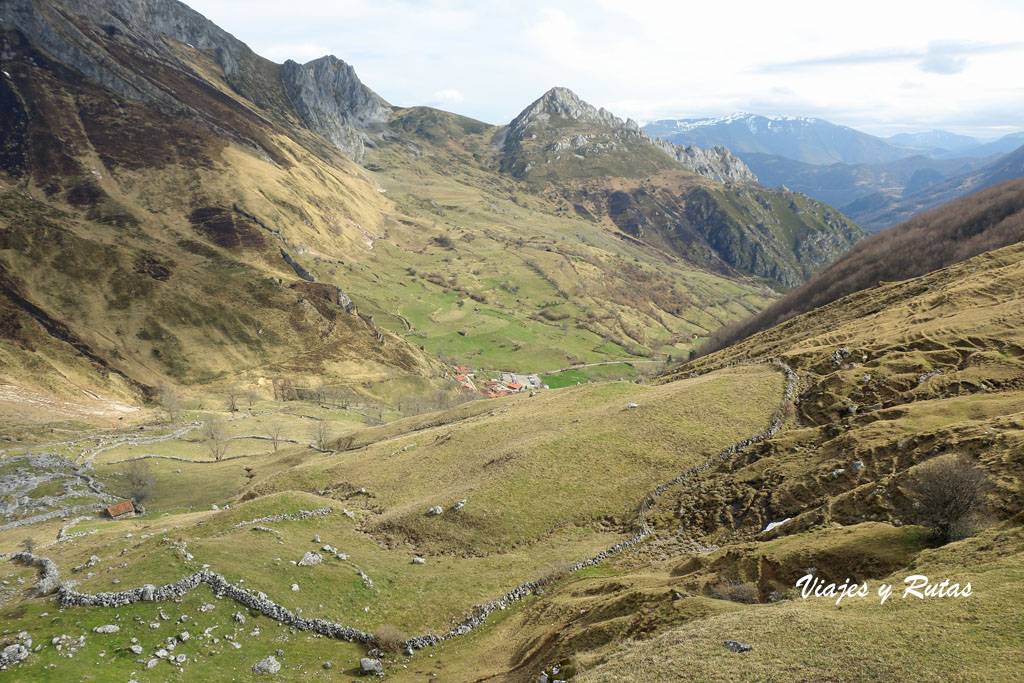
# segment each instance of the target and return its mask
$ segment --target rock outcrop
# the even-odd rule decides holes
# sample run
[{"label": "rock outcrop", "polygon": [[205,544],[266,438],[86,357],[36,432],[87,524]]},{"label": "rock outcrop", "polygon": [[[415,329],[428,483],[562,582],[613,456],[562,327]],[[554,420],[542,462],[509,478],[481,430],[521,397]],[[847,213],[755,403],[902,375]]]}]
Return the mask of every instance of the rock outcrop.
[{"label": "rock outcrop", "polygon": [[[497,140],[503,151],[502,170],[521,177],[528,177],[540,164],[571,157],[594,162],[598,166],[610,159],[619,158],[611,166],[624,165],[648,171],[657,166],[670,167],[671,163],[652,154],[656,149],[694,173],[718,182],[757,183],[757,178],[749,167],[723,147],[707,150],[694,147],[681,147],[663,140],[652,139],[631,119],[622,119],[603,108],[598,108],[582,100],[568,88],[557,87],[550,90],[515,117]],[[540,147],[540,158],[536,153],[536,147]],[[534,147],[533,154],[525,151]]]},{"label": "rock outcrop", "polygon": [[366,146],[374,143],[366,131],[380,131],[383,123],[387,121],[392,111],[391,106],[360,81],[351,65],[331,55],[302,64],[289,60],[283,64],[282,80],[289,98],[307,126],[327,139],[353,159],[359,160],[364,156]]}]

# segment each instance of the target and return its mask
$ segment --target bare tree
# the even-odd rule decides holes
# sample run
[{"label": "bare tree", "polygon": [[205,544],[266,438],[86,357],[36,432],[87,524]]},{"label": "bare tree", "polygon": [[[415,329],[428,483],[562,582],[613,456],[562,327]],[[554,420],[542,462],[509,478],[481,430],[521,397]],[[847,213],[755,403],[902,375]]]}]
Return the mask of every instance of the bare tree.
[{"label": "bare tree", "polygon": [[265,433],[271,441],[273,446],[273,447],[275,453],[278,449],[281,437],[282,427],[280,423],[275,422],[266,426],[264,430]]},{"label": "bare tree", "polygon": [[249,408],[252,408],[258,400],[259,396],[255,389],[249,388],[246,393],[246,397]]},{"label": "bare tree", "polygon": [[311,430],[312,442],[315,447],[321,450],[327,450],[327,445],[331,436],[330,431],[330,424],[325,420],[316,419],[313,423]]},{"label": "bare tree", "polygon": [[128,463],[124,476],[124,480],[128,497],[136,504],[142,505],[151,498],[155,492],[156,480],[148,463],[143,460],[133,460]]},{"label": "bare tree", "polygon": [[166,412],[169,420],[176,421],[179,417],[181,413],[181,401],[179,395],[170,387],[161,383],[157,389],[157,400]]},{"label": "bare tree", "polygon": [[224,426],[222,422],[212,420],[205,423],[204,430],[205,442],[214,460],[219,461],[223,458],[226,453],[228,444],[228,440]]},{"label": "bare tree", "polygon": [[328,386],[321,377],[314,388],[314,397],[317,402],[322,405],[327,401],[328,395]]},{"label": "bare tree", "polygon": [[968,457],[964,455],[947,454],[935,458],[917,467],[907,486],[911,501],[915,504],[916,516],[922,524],[930,529],[937,542],[944,543],[970,535],[972,523],[993,487],[992,479]]},{"label": "bare tree", "polygon": [[23,551],[27,553],[32,554],[36,548],[36,543],[34,539],[30,537],[26,537],[20,542],[20,546]]},{"label": "bare tree", "polygon": [[231,389],[227,395],[228,403],[228,407],[230,412],[237,412],[237,403],[238,393],[236,389]]}]

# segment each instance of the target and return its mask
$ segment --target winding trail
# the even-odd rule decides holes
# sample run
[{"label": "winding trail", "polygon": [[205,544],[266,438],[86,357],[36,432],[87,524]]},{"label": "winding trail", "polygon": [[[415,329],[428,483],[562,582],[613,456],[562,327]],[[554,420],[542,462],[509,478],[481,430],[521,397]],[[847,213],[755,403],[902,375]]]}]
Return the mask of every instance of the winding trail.
[{"label": "winding trail", "polygon": [[[296,629],[350,642],[375,644],[374,635],[320,618],[304,618],[270,600],[265,594],[230,583],[220,574],[207,570],[197,572],[174,583],[156,587],[149,585],[123,591],[90,594],[77,591],[72,583],[59,583],[59,574],[56,564],[47,558],[27,553],[0,554],[0,559],[10,559],[41,567],[42,575],[36,590],[39,595],[56,590],[61,607],[90,606],[118,607],[141,602],[157,602],[176,599],[205,584],[218,596],[232,599],[244,606]],[[637,545],[652,533],[645,516],[665,491],[731,459],[751,446],[772,438],[782,427],[785,407],[797,400],[798,377],[792,369],[780,360],[776,359],[768,362],[779,368],[786,377],[784,395],[768,426],[759,432],[724,449],[704,462],[661,484],[643,498],[639,506],[636,533],[630,538],[572,565],[567,572],[572,573],[597,564]],[[519,584],[494,601],[474,607],[466,618],[443,634],[428,633],[410,638],[404,643],[408,651],[425,648],[468,633],[482,624],[493,611],[500,610],[533,594],[549,581],[540,579]],[[237,528],[265,521],[302,518],[327,514],[329,510],[323,509],[269,517],[238,523]],[[704,374],[721,368],[716,367],[705,370]]]}]

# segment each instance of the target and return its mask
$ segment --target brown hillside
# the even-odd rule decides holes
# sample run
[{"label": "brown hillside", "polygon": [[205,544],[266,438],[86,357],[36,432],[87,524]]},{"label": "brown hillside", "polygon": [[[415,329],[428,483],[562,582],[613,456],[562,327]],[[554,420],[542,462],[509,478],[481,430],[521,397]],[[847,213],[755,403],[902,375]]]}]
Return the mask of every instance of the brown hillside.
[{"label": "brown hillside", "polygon": [[749,319],[724,327],[712,335],[702,352],[713,352],[798,315],[883,282],[906,280],[959,262],[981,253],[1016,243],[1024,238],[1024,178],[1006,182],[922,214],[900,225],[863,240],[821,274]]}]

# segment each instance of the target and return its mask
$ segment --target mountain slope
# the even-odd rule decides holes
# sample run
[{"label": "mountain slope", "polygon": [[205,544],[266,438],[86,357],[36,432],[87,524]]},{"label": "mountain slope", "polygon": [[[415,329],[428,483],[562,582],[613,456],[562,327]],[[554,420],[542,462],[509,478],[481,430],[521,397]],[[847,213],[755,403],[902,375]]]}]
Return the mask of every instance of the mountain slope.
[{"label": "mountain slope", "polygon": [[633,120],[624,121],[603,109],[598,109],[583,101],[567,88],[552,88],[518,115],[499,135],[497,141],[502,150],[501,170],[536,182],[582,177],[607,176],[634,177],[674,168],[673,160],[698,174],[719,182],[756,182],[756,178],[743,163],[721,148],[706,150],[692,147],[684,148],[650,139]]},{"label": "mountain slope", "polygon": [[[780,287],[792,287],[820,269],[863,234],[824,206],[745,185],[754,178],[728,151],[675,148],[579,101],[567,91],[554,91],[514,126],[496,128],[427,108],[395,109],[360,82],[351,67],[334,57],[275,65],[185,6],[171,0],[97,2],[16,0],[0,7],[4,61],[0,87],[0,162],[4,212],[2,262],[9,283],[4,306],[19,324],[4,375],[15,385],[70,397],[97,390],[137,403],[165,384],[204,394],[242,385],[254,389],[277,377],[302,387],[335,381],[381,398],[395,382],[411,381],[421,395],[459,391],[433,354],[486,366],[540,371],[605,360],[657,360],[690,353],[694,339],[763,307]],[[574,134],[620,138],[622,149],[595,149],[582,172],[568,167],[557,188],[536,183],[502,164],[530,147],[521,131],[568,102],[582,118],[549,117]],[[612,186],[624,182],[627,195],[652,172],[665,177],[664,188],[681,194],[658,199],[678,217],[640,239],[631,219],[607,208]],[[603,197],[566,204],[584,180],[598,184]],[[51,210],[62,230],[32,231]],[[34,371],[32,350],[45,349],[46,370]],[[642,223],[647,203],[631,201]],[[87,254],[105,253],[103,270]],[[28,242],[35,260],[22,257]]]},{"label": "mountain slope", "polygon": [[744,153],[740,155],[757,175],[761,183],[768,187],[784,186],[792,190],[837,207],[843,207],[864,198],[901,195],[918,191],[947,178],[971,172],[995,160],[993,159],[958,158],[954,159],[935,159],[917,155],[894,161],[874,164],[847,164],[837,163],[825,165],[803,163],[779,156],[756,153]]},{"label": "mountain slope", "polygon": [[898,146],[934,150],[952,153],[961,152],[979,147],[980,143],[976,139],[969,136],[960,135],[936,129],[926,132],[897,134],[886,138],[889,142]]},{"label": "mountain slope", "polygon": [[898,197],[888,193],[869,195],[842,207],[843,212],[870,230],[877,231],[896,224],[909,218],[913,215],[999,183],[1024,176],[1024,146],[1015,151],[999,158],[979,168],[929,184],[921,190]]},{"label": "mountain slope", "polygon": [[[548,192],[562,196],[582,215],[609,220],[623,234],[714,269],[734,268],[792,287],[820,269],[862,236],[861,231],[833,210],[794,193],[765,190],[752,182],[754,177],[744,165],[720,148],[710,152],[651,140],[633,124],[586,104],[566,89],[553,89],[526,109],[496,138],[502,147],[501,167],[504,171],[550,187]],[[735,181],[724,186],[711,184],[682,172],[680,165],[712,179],[726,178]]]},{"label": "mountain slope", "polygon": [[680,145],[694,145],[705,147],[720,145],[729,149],[733,154],[750,153],[772,154],[811,164],[848,163],[875,163],[891,161],[919,153],[919,150],[898,146],[882,139],[845,126],[836,125],[822,119],[802,117],[769,117],[746,113],[736,113],[725,117],[700,119],[659,120],[645,125],[644,130],[653,137],[658,137]]},{"label": "mountain slope", "polygon": [[957,263],[980,253],[1024,240],[1024,180],[1013,180],[984,190],[922,214],[900,225],[876,234],[862,241],[817,277],[787,295],[765,310],[749,319],[718,331],[709,342],[706,351],[715,351],[789,319],[885,281],[904,280]]},{"label": "mountain slope", "polygon": [[[439,366],[416,347],[380,331],[347,304],[346,293],[292,267],[304,248],[318,244],[340,217],[371,227],[381,223],[386,203],[359,167],[300,125],[293,109],[274,110],[297,136],[287,137],[264,109],[241,97],[234,87],[260,92],[263,103],[287,103],[281,87],[271,87],[265,61],[182,5],[156,1],[115,6],[14,2],[2,8],[4,68],[0,91],[5,130],[2,163],[4,306],[16,320],[4,373],[9,382],[73,396],[85,390],[109,390],[132,401],[151,395],[156,384],[211,387],[280,373],[302,384],[321,372],[345,382],[379,382],[406,375],[428,382]],[[334,248],[349,251],[363,243],[362,231],[346,221],[331,238]],[[205,51],[163,37],[162,29]],[[35,363],[30,352],[44,349],[48,352]],[[145,33],[129,28],[136,18]]]},{"label": "mountain slope", "polygon": [[982,157],[989,156],[995,154],[1005,154],[1013,151],[1020,147],[1024,142],[1024,132],[1016,132],[1004,136],[998,139],[960,152],[963,156]]}]

